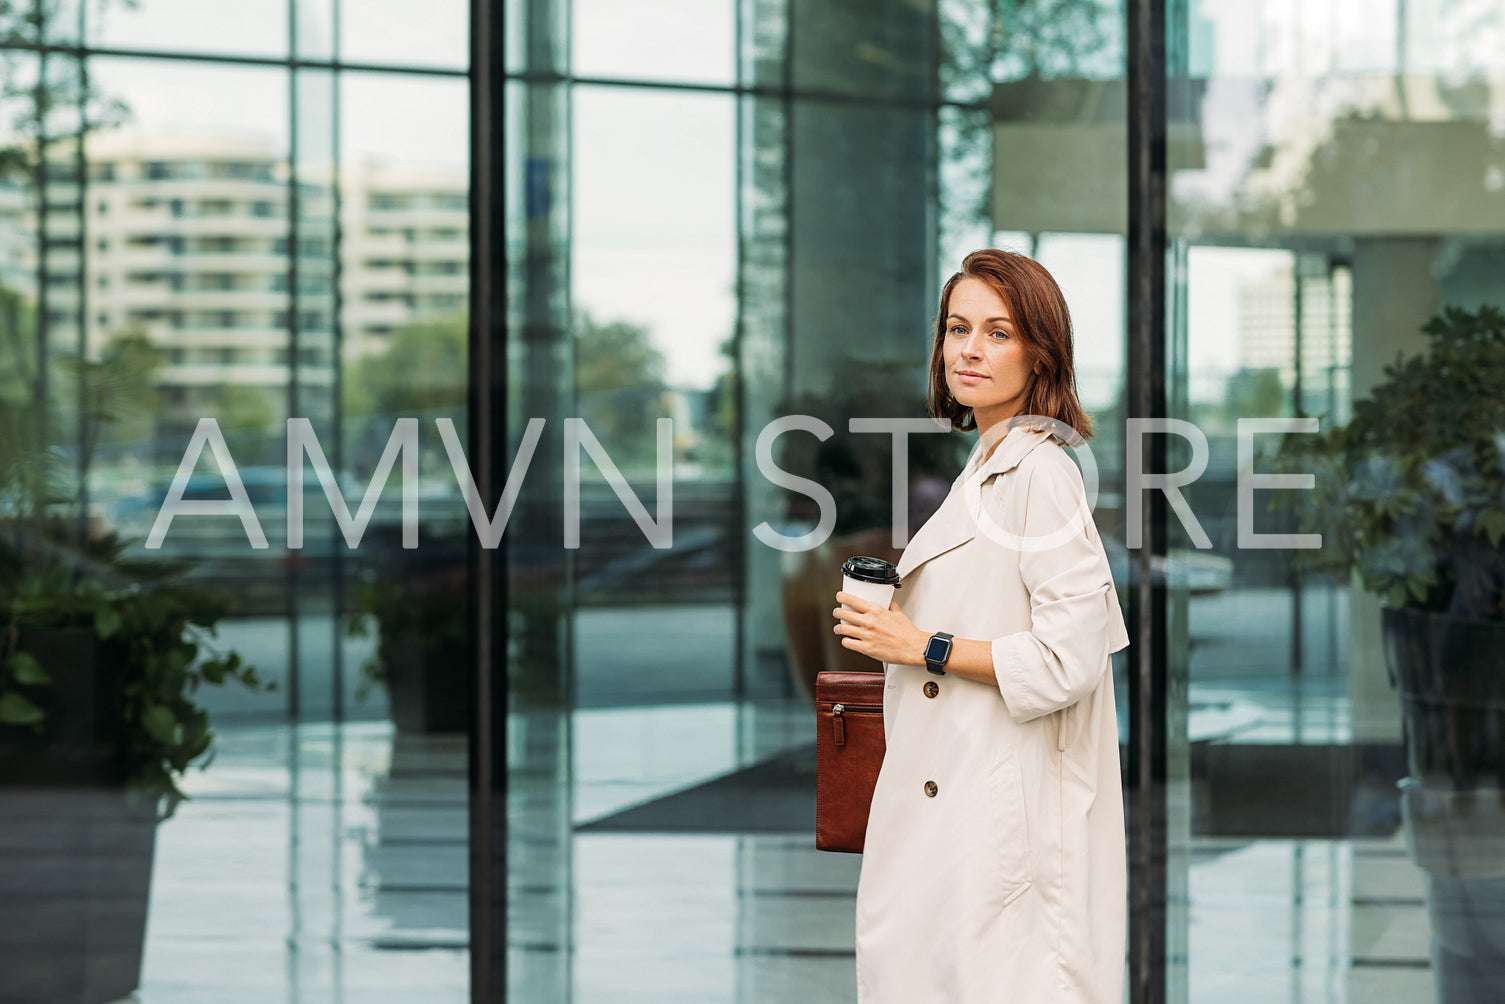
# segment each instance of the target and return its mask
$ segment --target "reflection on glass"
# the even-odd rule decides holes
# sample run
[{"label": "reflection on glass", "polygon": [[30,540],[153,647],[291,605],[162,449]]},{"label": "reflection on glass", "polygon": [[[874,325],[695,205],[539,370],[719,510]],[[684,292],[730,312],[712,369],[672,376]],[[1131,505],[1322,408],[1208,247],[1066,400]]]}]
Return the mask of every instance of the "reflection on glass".
[{"label": "reflection on glass", "polygon": [[136,0],[131,3],[108,0],[102,3],[87,3],[85,42],[91,47],[166,52],[206,52],[247,55],[274,56],[285,53],[288,46],[288,0],[249,0],[234,4],[209,4],[187,0]]},{"label": "reflection on glass", "polygon": [[689,82],[728,85],[734,82],[736,0],[577,0],[573,5],[571,70],[583,78]]},{"label": "reflection on glass", "polygon": [[341,3],[339,21],[340,59],[346,63],[376,65],[440,67],[463,70],[469,63],[469,7],[465,0],[437,0],[416,4],[403,0],[337,0]]},{"label": "reflection on glass", "polygon": [[[1189,76],[1172,81],[1174,107],[1185,109],[1190,142],[1172,149],[1170,218],[1184,267],[1178,278],[1187,374],[1184,413],[1205,433],[1212,462],[1186,495],[1228,573],[1220,589],[1191,591],[1188,606],[1197,864],[1191,869],[1191,1000],[1234,995],[1254,981],[1282,981],[1303,999],[1469,1000],[1498,988],[1500,892],[1486,883],[1464,904],[1457,889],[1479,861],[1433,853],[1441,840],[1498,839],[1505,822],[1459,808],[1461,778],[1423,767],[1432,727],[1498,761],[1500,744],[1457,729],[1473,713],[1459,705],[1447,726],[1416,708],[1427,703],[1407,681],[1406,645],[1422,637],[1360,584],[1336,548],[1358,530],[1380,552],[1358,568],[1373,589],[1376,564],[1394,560],[1432,584],[1384,596],[1387,607],[1427,607],[1453,588],[1453,565],[1425,545],[1436,521],[1409,508],[1399,485],[1377,489],[1405,510],[1394,520],[1364,525],[1355,511],[1328,509],[1319,524],[1294,525],[1291,515],[1363,490],[1366,473],[1393,463],[1441,472],[1457,451],[1394,453],[1385,436],[1369,437],[1364,458],[1348,454],[1322,466],[1312,434],[1258,435],[1240,449],[1239,420],[1312,415],[1325,435],[1359,419],[1363,399],[1375,393],[1383,428],[1448,426],[1470,412],[1463,387],[1429,394],[1431,417],[1403,407],[1382,371],[1397,359],[1435,351],[1421,327],[1442,310],[1505,303],[1499,232],[1505,213],[1496,115],[1502,12],[1493,4],[1389,3],[1366,7],[1334,1],[1295,8],[1202,5],[1174,27],[1176,44],[1185,46]],[[1239,476],[1278,469],[1277,448],[1317,470],[1314,490],[1241,493]],[[1247,535],[1297,530],[1327,535],[1314,566],[1292,550],[1251,548]],[[1391,682],[1402,681],[1407,703],[1399,706]],[[1247,924],[1256,913],[1270,919],[1255,933]]]},{"label": "reflection on glass", "polygon": [[[351,630],[360,579],[317,473],[322,469],[351,511],[357,510],[386,434],[344,419],[341,398],[381,392],[381,375],[363,368],[394,329],[439,324],[456,351],[434,354],[430,330],[416,334],[428,373],[446,389],[445,412],[463,433],[468,238],[464,80],[353,86],[348,102],[404,109],[422,134],[403,138],[426,162],[370,161],[395,151],[393,123],[367,147],[369,114],[348,113],[350,150],[337,151],[334,73],[146,58],[45,56],[2,50],[7,74],[0,95],[0,622],[0,827],[5,833],[0,952],[7,964],[2,997],[21,1000],[222,999],[371,999],[372,987],[464,1000],[468,985],[463,686],[406,700],[355,702],[363,664],[380,665],[376,632]],[[398,552],[401,488],[422,492],[432,575],[388,568],[383,578],[442,596],[425,634],[462,650],[467,629],[463,557],[440,532],[458,492],[428,412],[420,485],[390,485],[365,526],[360,555]],[[308,419],[325,461],[304,465],[304,547],[289,548],[285,419]],[[450,715],[445,723],[392,730],[388,705]],[[415,388],[417,365],[385,380]],[[373,319],[352,305],[399,307]],[[181,496],[182,509],[159,521],[164,503]],[[347,183],[337,153],[358,162]],[[162,15],[163,4],[142,4],[139,17]],[[247,506],[224,513],[235,492]]]},{"label": "reflection on glass", "polygon": [[[575,557],[577,598],[593,608],[577,617],[577,698],[584,703],[641,699],[649,692],[672,700],[724,699],[731,685],[731,597],[732,427],[734,403],[728,370],[734,326],[735,226],[732,99],[724,95],[676,95],[581,87],[574,93],[573,255],[576,413],[652,512],[657,465],[672,462],[675,488],[673,547],[656,552],[593,464],[584,469],[581,546]],[[710,631],[701,645],[684,651],[696,662],[672,682],[653,641],[666,627],[651,627],[652,618],[721,625],[725,637]],[[637,604],[636,629],[624,637],[611,618],[627,603]],[[625,658],[654,661],[660,674],[622,673]],[[659,452],[660,420],[672,422],[669,454]],[[679,151],[667,161],[661,151]]]},{"label": "reflection on glass", "polygon": [[361,851],[363,880],[377,891],[372,913],[384,941],[432,958],[434,974],[462,993],[466,991],[468,944],[465,733],[471,720],[469,634],[471,611],[467,545],[472,529],[440,427],[450,430],[456,450],[467,447],[467,347],[469,274],[468,86],[462,79],[409,78],[347,73],[340,81],[340,329],[338,401],[332,403],[344,476],[359,499],[401,422],[417,422],[418,547],[405,547],[397,485],[409,486],[396,468],[359,550],[345,553],[343,594],[348,630],[371,646],[369,656],[346,666],[355,694],[348,717],[386,716],[394,729],[389,770],[374,780],[383,789]]},{"label": "reflection on glass", "polygon": [[[176,298],[179,282],[228,230],[225,220],[276,162],[275,146],[249,151],[127,133],[130,94],[101,80],[87,93],[78,61],[52,56],[36,92],[4,95],[6,121],[17,123],[21,136],[5,137],[6,191],[14,193],[11,252],[36,258],[30,283],[9,261],[0,295],[0,422],[0,484],[0,810],[7,835],[5,909],[6,992],[25,1000],[111,1000],[131,993],[140,981],[150,896],[183,878],[173,867],[152,868],[158,831],[183,826],[182,798],[202,791],[202,774],[228,703],[275,713],[277,699],[262,686],[231,626],[242,610],[222,591],[209,588],[215,555],[146,553],[129,515],[152,502],[165,464],[157,450],[173,400],[195,389],[171,354],[192,308]],[[222,695],[218,685],[236,681],[247,685]]]},{"label": "reflection on glass", "polygon": [[[376,655],[360,669],[359,695],[386,701],[399,732],[460,734],[467,726],[468,583],[465,536],[472,532],[437,423],[446,422],[463,449],[465,432],[468,267],[467,90],[463,81],[394,79],[355,73],[343,79],[341,201],[344,378],[342,382],[343,449],[349,475],[358,486],[372,475],[400,419],[418,419],[422,507],[418,549],[403,548],[396,503],[353,561],[355,628],[376,638]],[[411,108],[412,115],[390,116],[392,108]],[[356,706],[361,714],[374,705],[365,699]]]}]

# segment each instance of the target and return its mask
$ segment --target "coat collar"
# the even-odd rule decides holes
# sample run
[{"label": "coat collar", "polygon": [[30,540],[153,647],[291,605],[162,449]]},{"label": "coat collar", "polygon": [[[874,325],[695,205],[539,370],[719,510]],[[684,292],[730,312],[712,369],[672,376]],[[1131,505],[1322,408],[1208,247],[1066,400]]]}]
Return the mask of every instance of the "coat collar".
[{"label": "coat collar", "polygon": [[983,445],[979,444],[940,508],[917,532],[903,553],[897,567],[901,579],[926,561],[970,541],[976,534],[982,484],[992,477],[1012,470],[1035,448],[1050,439],[1050,432],[1020,427],[1010,430],[988,459],[977,465]]},{"label": "coat collar", "polygon": [[1021,426],[1009,430],[992,454],[980,467],[974,470],[972,465],[979,452],[984,448],[981,441],[978,445],[963,474],[970,477],[985,480],[989,477],[1012,470],[1032,451],[1051,437],[1051,433],[1043,430]]}]

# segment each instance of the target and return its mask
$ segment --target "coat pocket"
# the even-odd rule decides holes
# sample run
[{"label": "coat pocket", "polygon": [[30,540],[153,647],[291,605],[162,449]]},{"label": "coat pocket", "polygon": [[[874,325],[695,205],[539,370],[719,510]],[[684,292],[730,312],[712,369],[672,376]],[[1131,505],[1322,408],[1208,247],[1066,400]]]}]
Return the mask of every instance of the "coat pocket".
[{"label": "coat pocket", "polygon": [[1006,907],[1024,893],[1032,885],[1033,875],[1025,797],[1016,749],[1010,751],[990,769],[988,778],[989,798],[993,815],[996,850],[1000,871],[999,888],[1002,898],[1001,906]]}]

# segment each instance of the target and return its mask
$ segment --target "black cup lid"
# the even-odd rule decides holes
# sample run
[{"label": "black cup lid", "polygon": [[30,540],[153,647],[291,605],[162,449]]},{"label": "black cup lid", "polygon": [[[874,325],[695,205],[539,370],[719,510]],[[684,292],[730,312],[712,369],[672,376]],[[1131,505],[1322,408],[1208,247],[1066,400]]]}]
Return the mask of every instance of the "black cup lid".
[{"label": "black cup lid", "polygon": [[865,556],[855,556],[846,560],[842,567],[843,573],[857,580],[898,587],[901,585],[895,564],[883,559]]}]

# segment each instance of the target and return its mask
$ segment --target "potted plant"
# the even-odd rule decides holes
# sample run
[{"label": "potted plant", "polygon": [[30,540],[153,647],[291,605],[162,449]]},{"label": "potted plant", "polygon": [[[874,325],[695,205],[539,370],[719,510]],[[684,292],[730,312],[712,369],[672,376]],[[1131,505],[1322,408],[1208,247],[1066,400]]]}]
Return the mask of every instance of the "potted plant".
[{"label": "potted plant", "polygon": [[[150,367],[134,369],[114,350],[97,362],[54,357],[68,375],[75,400],[36,402],[18,325],[6,324],[0,349],[11,349],[0,379],[0,831],[10,864],[0,882],[0,956],[7,960],[0,1001],[104,1002],[127,996],[139,981],[156,828],[185,798],[179,779],[213,751],[207,711],[195,700],[199,687],[233,680],[257,690],[262,686],[253,669],[211,643],[215,624],[226,611],[226,601],[182,581],[186,566],[125,558],[125,542],[90,519],[86,488],[94,443]],[[65,430],[73,440],[71,453],[54,445]]]},{"label": "potted plant", "polygon": [[1383,602],[1382,631],[1389,679],[1400,695],[1409,775],[1402,783],[1402,811],[1412,856],[1428,875],[1435,975],[1440,1000],[1491,1000],[1505,982],[1505,545],[1505,314],[1485,306],[1474,312],[1449,307],[1423,327],[1431,342],[1426,353],[1395,362],[1367,399],[1355,402],[1350,423],[1315,436],[1291,437],[1281,455],[1286,470],[1315,473],[1315,490],[1281,495],[1304,529],[1323,533],[1323,547],[1300,553],[1304,566],[1345,579],[1352,573]]},{"label": "potted plant", "polygon": [[391,718],[398,732],[418,734],[461,733],[467,730],[469,710],[469,620],[468,567],[463,540],[424,538],[416,550],[377,546],[355,585],[352,610],[346,621],[347,637],[367,637],[374,629],[378,638],[375,652],[363,665],[359,699],[378,686],[387,690]]},{"label": "potted plant", "polygon": [[178,783],[189,766],[210,754],[213,740],[207,713],[194,698],[199,687],[234,680],[255,689],[261,681],[235,653],[215,651],[209,639],[225,602],[177,581],[178,569],[121,560],[121,542],[112,537],[66,542],[69,521],[46,520],[27,526],[9,520],[0,525],[0,825],[13,866],[0,884],[0,926],[9,950],[4,1000],[110,1001],[131,993],[139,981],[156,827],[186,797]]}]

